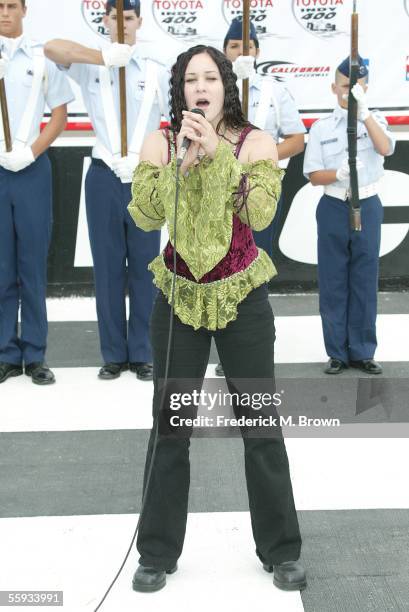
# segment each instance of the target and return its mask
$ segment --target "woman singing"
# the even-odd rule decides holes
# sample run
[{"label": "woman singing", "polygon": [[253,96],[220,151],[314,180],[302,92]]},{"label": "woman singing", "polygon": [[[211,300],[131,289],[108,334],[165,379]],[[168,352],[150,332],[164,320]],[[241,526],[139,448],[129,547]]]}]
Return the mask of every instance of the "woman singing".
[{"label": "woman singing", "polygon": [[[274,317],[268,300],[267,283],[276,272],[270,258],[254,244],[252,229],[261,230],[272,221],[281,189],[281,170],[276,166],[277,155],[275,143],[268,134],[255,128],[244,119],[231,63],[215,48],[199,45],[181,54],[172,69],[171,88],[171,129],[152,133],[145,141],[133,182],[133,197],[129,210],[136,224],[145,231],[158,229],[167,221],[170,239],[162,254],[149,265],[159,291],[152,315],[151,328],[154,368],[154,416],[158,414],[161,395],[160,381],[164,379],[172,293],[176,156],[185,136],[192,141],[181,166],[179,203],[177,217],[177,272],[174,304],[173,335],[169,379],[178,380],[184,391],[200,388],[207,368],[212,335],[215,340],[230,392],[244,393],[256,382],[256,390],[274,390]],[[245,471],[256,552],[266,571],[274,573],[274,584],[285,590],[297,590],[306,587],[305,571],[299,561],[301,541],[284,442],[281,436],[269,436],[242,429],[245,457]],[[189,459],[189,433],[183,437],[164,435],[160,428],[151,480],[137,542],[141,562],[133,578],[133,588],[138,591],[156,591],[166,585],[166,574],[174,573],[183,546],[187,517],[190,472]],[[146,466],[150,463],[154,438],[154,429],[149,444]],[[200,108],[205,116],[185,110]],[[163,415],[169,414],[169,405],[164,405]]]}]

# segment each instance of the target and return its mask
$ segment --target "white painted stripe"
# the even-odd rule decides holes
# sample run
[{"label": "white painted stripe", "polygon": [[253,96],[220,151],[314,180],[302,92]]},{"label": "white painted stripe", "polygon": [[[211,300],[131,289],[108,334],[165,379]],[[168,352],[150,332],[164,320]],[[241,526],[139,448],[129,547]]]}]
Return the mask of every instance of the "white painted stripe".
[{"label": "white painted stripe", "polygon": [[406,438],[391,439],[387,438],[325,439],[293,439],[286,440],[296,506],[298,510],[316,510],[396,508],[409,508],[409,488],[403,484],[407,481],[407,468],[409,460],[408,442]]},{"label": "white painted stripe", "polygon": [[[297,506],[300,510],[356,508],[395,508],[409,507],[409,489],[401,484],[407,481],[408,447],[406,438],[387,439],[352,438],[346,443],[345,439],[308,439],[290,438],[286,442],[289,455]],[[115,381],[98,381],[95,368],[57,370],[58,384],[47,388],[35,387],[26,376],[9,381],[1,388],[2,398],[0,430],[4,432],[111,430],[130,429],[149,429],[151,425],[152,384],[135,380],[135,376],[128,372]]]},{"label": "white painted stripe", "polygon": [[[320,316],[297,316],[293,317],[276,317],[277,338],[275,347],[276,355],[276,363],[312,363],[321,362],[327,359],[323,338],[321,320]],[[409,314],[384,314],[377,317],[377,328],[378,348],[375,356],[380,362],[397,361],[407,361],[409,356]]]},{"label": "white painted stripe", "polygon": [[[313,363],[327,360],[323,339],[320,315],[312,315],[310,316],[302,316],[276,317],[277,338],[276,343],[276,363]],[[384,314],[377,317],[378,344],[377,359],[381,361],[406,361],[409,356],[409,314]],[[48,318],[50,322],[61,321],[96,321],[95,298],[67,298],[65,299],[51,299],[47,301]]]},{"label": "white painted stripe", "polygon": [[44,431],[134,429],[151,428],[151,409],[153,393],[153,383],[138,381],[134,373],[124,372],[119,379],[111,381],[102,381],[97,378],[98,368],[61,368],[55,370],[57,383],[48,387],[35,386],[28,377],[24,376],[8,380],[1,388],[0,431]]},{"label": "white painted stripe", "polygon": [[[139,594],[131,589],[132,575],[137,566],[138,555],[135,548],[117,583],[100,612],[132,612],[139,609],[145,612],[166,612],[170,610],[204,612],[211,610],[234,610],[238,612],[248,612],[257,601],[257,607],[284,612],[303,612],[300,592],[286,593],[274,587],[272,575],[265,573],[255,554],[248,513],[198,513],[189,515],[184,550],[177,573],[167,577],[167,586],[155,594]],[[116,573],[130,542],[137,520],[135,515],[102,515],[94,516],[17,518],[0,520],[0,564],[2,589],[64,590],[64,611],[69,612],[92,612]]]},{"label": "white painted stripe", "polygon": [[88,136],[76,136],[72,134],[84,133],[82,132],[71,132],[69,136],[62,136],[57,138],[50,146],[57,148],[58,147],[94,147],[96,143],[96,138],[93,132],[87,132]]},{"label": "white painted stripe", "polygon": [[83,161],[83,165],[81,185],[81,193],[80,198],[77,231],[75,256],[74,261],[74,267],[92,267],[93,265],[92,256],[88,232],[88,227],[86,217],[85,186],[86,175],[91,164],[91,157],[84,157]]},{"label": "white painted stripe", "polygon": [[[49,322],[62,321],[97,321],[95,298],[93,297],[82,297],[80,298],[55,298],[47,299],[47,313]],[[127,306],[129,301],[127,298]]]}]

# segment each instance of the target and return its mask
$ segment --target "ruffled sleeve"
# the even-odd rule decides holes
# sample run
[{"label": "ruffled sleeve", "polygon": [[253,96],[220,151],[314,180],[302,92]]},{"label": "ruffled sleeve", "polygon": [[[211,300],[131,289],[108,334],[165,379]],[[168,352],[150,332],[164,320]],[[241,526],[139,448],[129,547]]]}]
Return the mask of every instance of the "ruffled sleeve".
[{"label": "ruffled sleeve", "polygon": [[241,170],[242,174],[238,190],[236,191],[233,206],[241,221],[257,231],[263,230],[270,224],[276,212],[277,204],[281,194],[281,183],[284,172],[271,160],[261,160],[241,165]]},{"label": "ruffled sleeve", "polygon": [[172,186],[170,170],[169,166],[161,168],[149,162],[144,161],[139,164],[135,170],[132,185],[132,200],[128,206],[128,210],[136,225],[146,231],[158,230],[166,221],[164,209],[163,192],[170,191]]}]

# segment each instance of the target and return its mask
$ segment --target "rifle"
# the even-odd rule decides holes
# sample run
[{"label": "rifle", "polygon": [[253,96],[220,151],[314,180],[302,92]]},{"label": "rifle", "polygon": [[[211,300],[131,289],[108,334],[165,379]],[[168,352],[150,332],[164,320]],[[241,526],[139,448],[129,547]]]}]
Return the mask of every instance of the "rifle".
[{"label": "rifle", "polygon": [[[11,152],[12,150],[11,134],[10,129],[9,117],[7,99],[4,79],[0,79],[0,102],[2,115],[3,129],[4,133],[5,143],[6,152]],[[0,52],[0,59],[1,57],[1,50]]]},{"label": "rifle", "polygon": [[[242,27],[243,35],[243,55],[248,57],[249,53],[250,29],[250,0],[243,0],[243,29]],[[249,79],[244,79],[242,83],[242,107],[243,113],[246,119],[248,118],[249,96]]]},{"label": "rifle", "polygon": [[350,171],[350,195],[349,199],[350,205],[350,221],[351,229],[355,231],[361,231],[361,212],[359,198],[359,190],[357,166],[357,143],[358,103],[352,93],[352,89],[357,82],[359,77],[358,32],[358,14],[356,8],[357,0],[353,1],[353,12],[351,18],[351,42],[350,65],[350,82],[349,86],[347,130],[348,140],[348,160]]},{"label": "rifle", "polygon": [[[120,103],[121,142],[121,157],[126,157],[128,153],[127,132],[127,110],[126,87],[126,76],[125,67],[119,67],[119,81]],[[118,42],[123,45],[125,38],[124,33],[124,19],[123,15],[124,9],[124,4],[123,0],[117,0],[116,4],[117,14],[117,24]]]}]

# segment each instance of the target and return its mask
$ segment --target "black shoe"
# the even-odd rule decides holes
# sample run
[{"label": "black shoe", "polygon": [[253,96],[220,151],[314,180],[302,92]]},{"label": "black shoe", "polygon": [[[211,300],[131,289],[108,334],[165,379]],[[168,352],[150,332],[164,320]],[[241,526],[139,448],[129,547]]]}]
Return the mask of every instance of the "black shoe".
[{"label": "black shoe", "polygon": [[122,371],[128,370],[128,363],[107,363],[99,370],[98,377],[102,380],[110,380],[118,378],[121,374]]},{"label": "black shoe", "polygon": [[274,577],[273,582],[276,587],[286,591],[292,591],[305,589],[307,585],[306,578],[306,572],[302,565],[299,561],[288,561],[280,564],[275,564],[271,566],[267,564],[263,564],[264,570],[270,573],[274,571]]},{"label": "black shoe", "polygon": [[324,373],[329,374],[338,374],[340,373],[347,368],[346,364],[340,360],[334,358],[330,358],[325,368],[324,369]]},{"label": "black shoe", "polygon": [[354,361],[350,361],[350,366],[361,370],[367,373],[376,375],[378,374],[382,374],[383,370],[381,365],[373,359],[363,359],[365,360]]},{"label": "black shoe", "polygon": [[221,363],[218,363],[215,368],[215,372],[217,376],[224,377],[224,371],[223,367]]},{"label": "black shoe", "polygon": [[131,371],[136,373],[137,379],[144,381],[149,381],[153,380],[153,367],[151,363],[143,362],[134,362],[129,364]]},{"label": "black shoe", "polygon": [[34,362],[25,366],[25,374],[31,377],[33,383],[40,385],[49,385],[57,382],[53,373],[45,363],[39,362]]},{"label": "black shoe", "polygon": [[23,371],[21,366],[4,362],[0,362],[0,383],[5,382],[8,378],[13,377],[19,376],[23,374]]},{"label": "black shoe", "polygon": [[178,569],[176,564],[172,569],[164,571],[165,570],[158,570],[151,567],[139,565],[133,577],[132,586],[134,591],[145,592],[153,592],[162,589],[166,584],[166,574],[173,574]]}]

